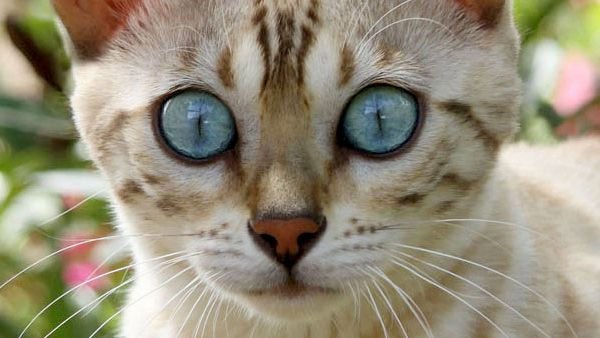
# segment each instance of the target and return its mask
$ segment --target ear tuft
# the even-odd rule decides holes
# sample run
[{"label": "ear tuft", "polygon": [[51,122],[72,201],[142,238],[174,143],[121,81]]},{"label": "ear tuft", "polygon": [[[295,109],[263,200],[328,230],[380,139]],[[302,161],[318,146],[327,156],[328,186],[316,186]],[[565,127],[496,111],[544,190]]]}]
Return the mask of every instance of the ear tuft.
[{"label": "ear tuft", "polygon": [[94,58],[101,55],[106,45],[117,31],[122,28],[130,14],[134,10],[140,5],[143,0],[52,0],[53,5],[69,35],[75,49],[76,56],[82,59],[87,59]]},{"label": "ear tuft", "polygon": [[494,27],[500,18],[502,14],[506,1],[507,0],[452,0],[467,10],[467,12],[474,16],[477,21],[481,23],[482,27],[486,28],[490,28]]}]

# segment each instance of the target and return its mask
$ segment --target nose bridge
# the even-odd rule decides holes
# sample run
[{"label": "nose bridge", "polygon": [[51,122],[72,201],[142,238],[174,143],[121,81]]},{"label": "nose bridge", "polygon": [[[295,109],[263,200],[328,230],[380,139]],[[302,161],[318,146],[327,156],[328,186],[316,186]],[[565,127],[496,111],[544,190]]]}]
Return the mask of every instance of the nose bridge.
[{"label": "nose bridge", "polygon": [[260,120],[260,146],[254,185],[255,200],[254,211],[255,216],[262,218],[266,215],[287,218],[291,217],[316,214],[318,205],[316,194],[319,184],[318,165],[312,144],[314,137],[311,125],[311,114],[308,102],[301,91],[292,86],[280,88],[269,88],[263,93]]},{"label": "nose bridge", "polygon": [[256,202],[254,213],[257,218],[290,218],[298,216],[316,214],[318,206],[316,195],[316,191],[318,184],[318,178],[314,175],[309,159],[302,158],[290,159],[289,158],[284,161],[278,160],[270,163],[258,174],[257,179],[255,192]]}]

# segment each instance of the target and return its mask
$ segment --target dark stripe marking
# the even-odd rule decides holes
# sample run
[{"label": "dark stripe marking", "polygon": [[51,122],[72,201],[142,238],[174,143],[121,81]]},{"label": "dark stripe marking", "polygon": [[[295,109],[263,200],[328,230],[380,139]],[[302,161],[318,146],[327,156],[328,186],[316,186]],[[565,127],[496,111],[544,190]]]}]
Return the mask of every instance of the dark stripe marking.
[{"label": "dark stripe marking", "polygon": [[294,67],[290,62],[290,58],[295,46],[294,42],[295,28],[294,14],[287,11],[280,11],[277,16],[276,32],[279,40],[279,47],[274,59],[274,68],[270,78],[274,80],[275,84],[286,84],[290,79],[290,75],[294,74]]},{"label": "dark stripe marking", "polygon": [[417,193],[415,193],[402,197],[398,199],[398,203],[402,205],[402,206],[411,205],[417,204],[423,201],[426,197],[425,195]]},{"label": "dark stripe marking", "polygon": [[223,50],[219,59],[217,72],[220,80],[225,87],[230,89],[235,87],[234,76],[232,69],[232,53],[231,49],[227,48]]},{"label": "dark stripe marking", "polygon": [[355,63],[355,57],[353,52],[348,46],[344,46],[342,49],[341,57],[339,86],[342,87],[347,85],[351,80],[353,78],[356,66]]},{"label": "dark stripe marking", "polygon": [[156,207],[168,216],[174,216],[174,215],[182,212],[182,208],[175,202],[174,203],[174,198],[172,197],[167,196],[160,199],[155,203]]},{"label": "dark stripe marking", "polygon": [[117,191],[117,195],[122,202],[127,203],[132,203],[136,196],[145,193],[143,189],[139,183],[133,180],[127,180]]},{"label": "dark stripe marking", "polygon": [[456,206],[457,202],[457,201],[450,200],[439,203],[435,208],[435,213],[438,214],[444,214],[451,210]]},{"label": "dark stripe marking", "polygon": [[267,8],[264,6],[262,6],[258,8],[254,15],[252,19],[252,23],[256,26],[259,25],[264,22],[266,15],[267,17],[268,12]]},{"label": "dark stripe marking", "polygon": [[158,185],[162,183],[162,179],[159,177],[152,175],[148,173],[143,173],[142,176],[144,182],[150,185]]},{"label": "dark stripe marking", "polygon": [[303,25],[301,29],[302,35],[302,41],[299,49],[297,58],[298,68],[298,78],[299,86],[303,86],[305,79],[305,66],[306,58],[310,49],[315,42],[315,38],[314,34],[310,28],[304,25]]},{"label": "dark stripe marking", "polygon": [[442,183],[452,185],[459,188],[460,189],[465,191],[469,190],[475,185],[480,182],[478,181],[480,180],[469,180],[464,178],[459,175],[454,173],[449,173],[451,174],[446,174],[442,179]]},{"label": "dark stripe marking", "polygon": [[473,109],[470,105],[457,101],[450,101],[437,104],[437,107],[441,110],[448,112],[460,119],[462,123],[470,125],[477,133],[477,138],[486,144],[487,147],[495,152],[499,149],[501,142],[495,138],[494,134],[488,131],[485,127],[485,123],[482,121],[474,114]]},{"label": "dark stripe marking", "polygon": [[[115,135],[122,135],[122,129],[126,127],[130,118],[125,112],[121,112],[103,128],[100,130],[91,130],[88,132],[93,140],[92,144],[97,144],[96,150],[98,154],[98,160],[102,165],[106,161],[114,148],[118,146],[124,146],[119,150],[126,152],[127,150],[127,145],[123,142],[115,137]],[[96,120],[91,126],[97,125]]]},{"label": "dark stripe marking", "polygon": [[268,14],[268,10],[266,6],[262,5],[262,1],[256,1],[255,4],[260,5],[257,9],[252,19],[252,23],[260,28],[258,28],[257,42],[261,49],[261,53],[263,57],[264,73],[261,85],[261,93],[265,92],[269,79],[269,75],[271,67],[271,53],[272,55],[269,39],[270,32],[266,22],[266,18]]}]

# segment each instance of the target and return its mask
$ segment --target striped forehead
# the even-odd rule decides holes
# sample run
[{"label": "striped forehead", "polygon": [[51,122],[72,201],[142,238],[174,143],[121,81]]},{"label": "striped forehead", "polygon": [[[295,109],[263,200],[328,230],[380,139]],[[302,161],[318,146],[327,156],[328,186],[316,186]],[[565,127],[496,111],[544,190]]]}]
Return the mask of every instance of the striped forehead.
[{"label": "striped forehead", "polygon": [[236,36],[230,52],[225,46],[219,62],[219,78],[232,92],[246,100],[256,98],[255,108],[260,120],[260,132],[261,148],[267,158],[276,157],[298,156],[307,145],[307,139],[314,137],[313,125],[315,116],[319,115],[318,119],[326,118],[317,112],[323,93],[337,89],[339,81],[342,39],[338,37],[337,31],[329,28],[322,18],[326,9],[321,7],[317,0],[303,0],[293,6],[283,1],[256,1],[251,14],[247,19],[249,29],[243,31]]},{"label": "striped forehead", "polygon": [[269,116],[294,116],[305,119],[310,116],[311,105],[318,94],[339,87],[341,64],[343,57],[343,40],[336,29],[331,29],[323,19],[327,10],[316,0],[295,0],[293,5],[284,1],[266,0],[253,2],[252,12],[245,18],[248,29],[238,31],[230,46],[224,46],[217,63],[220,82],[224,87],[245,98],[259,97],[260,114],[263,118]]},{"label": "striped forehead", "polygon": [[278,92],[282,90],[286,92],[302,89],[306,81],[307,59],[315,45],[317,35],[321,29],[320,5],[318,0],[310,0],[298,1],[294,4],[284,1],[257,0],[254,5],[254,9],[251,19],[252,28],[251,32],[256,36],[248,38],[257,44],[261,63],[263,67],[260,89],[262,94],[269,92]]}]

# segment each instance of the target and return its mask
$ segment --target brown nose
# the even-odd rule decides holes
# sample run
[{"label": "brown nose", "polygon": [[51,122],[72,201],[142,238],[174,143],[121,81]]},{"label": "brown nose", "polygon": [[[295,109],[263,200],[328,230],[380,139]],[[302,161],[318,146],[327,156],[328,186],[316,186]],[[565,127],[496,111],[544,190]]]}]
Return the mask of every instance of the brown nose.
[{"label": "brown nose", "polygon": [[276,260],[291,270],[304,253],[306,253],[315,242],[323,231],[324,221],[319,224],[315,221],[309,218],[296,218],[287,220],[283,219],[272,219],[260,220],[250,225],[250,229],[256,241]]}]

